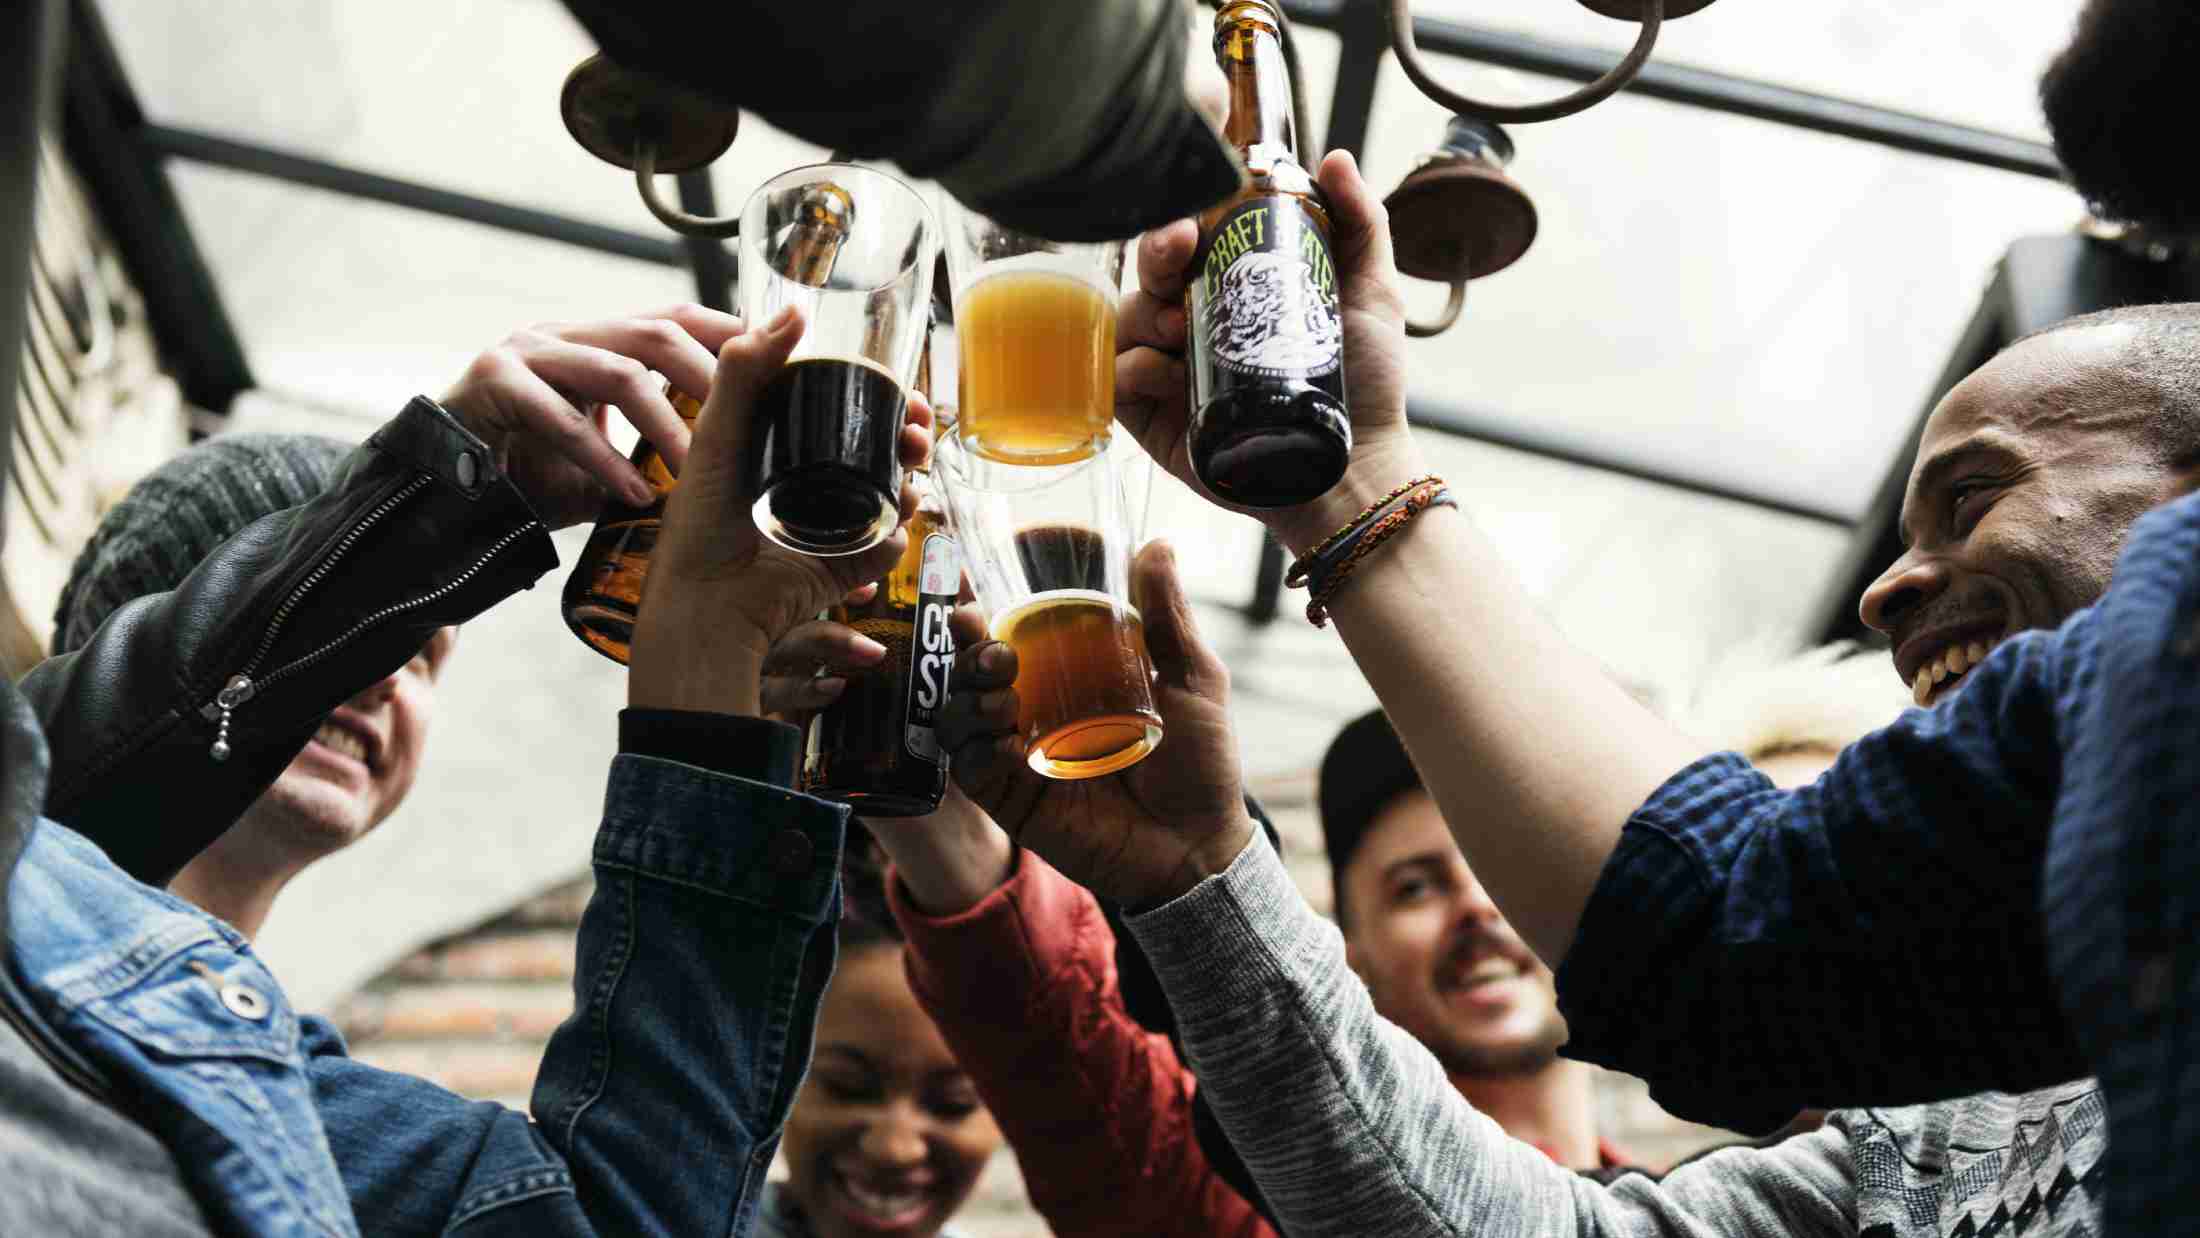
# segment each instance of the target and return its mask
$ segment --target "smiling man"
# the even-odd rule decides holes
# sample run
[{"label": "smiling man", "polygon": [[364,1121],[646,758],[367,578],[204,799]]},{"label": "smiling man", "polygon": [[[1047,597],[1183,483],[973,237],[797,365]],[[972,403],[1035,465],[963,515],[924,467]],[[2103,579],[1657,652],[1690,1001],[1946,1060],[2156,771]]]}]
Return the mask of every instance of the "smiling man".
[{"label": "smiling man", "polygon": [[2200,462],[2200,306],[2155,306],[2104,312],[2065,322],[2018,342],[1953,390],[1926,424],[1901,515],[1905,553],[1867,590],[1860,604],[1861,619],[1891,640],[1895,668],[1921,707],[1941,701],[1995,647],[2019,632],[2055,627],[2102,596],[2131,527],[2140,515],[2192,487]]},{"label": "smiling man", "polygon": [[[456,640],[457,628],[443,628],[403,667],[363,690],[330,715],[296,758],[225,834],[182,869],[169,889],[255,937],[281,890],[305,868],[359,840],[390,816],[409,792],[419,767],[440,672]],[[104,518],[81,553],[57,607],[54,654],[81,647],[115,609],[136,598],[174,590],[208,553],[259,518],[312,499],[327,489],[350,448],[333,440],[301,435],[246,434],[215,438],[185,451],[139,482]]]},{"label": "smiling man", "polygon": [[1319,813],[1334,878],[1335,910],[1352,970],[1365,982],[1375,1010],[1415,1038],[1442,1064],[1454,1088],[1511,1136],[1538,1148],[1566,1167],[1586,1171],[1620,1171],[1633,1161],[1596,1133],[1593,1070],[1557,1054],[1568,1033],[1558,1009],[1554,977],[1513,930],[1476,880],[1446,823],[1385,716],[1378,710],[1353,721],[1333,741],[1321,765]]}]

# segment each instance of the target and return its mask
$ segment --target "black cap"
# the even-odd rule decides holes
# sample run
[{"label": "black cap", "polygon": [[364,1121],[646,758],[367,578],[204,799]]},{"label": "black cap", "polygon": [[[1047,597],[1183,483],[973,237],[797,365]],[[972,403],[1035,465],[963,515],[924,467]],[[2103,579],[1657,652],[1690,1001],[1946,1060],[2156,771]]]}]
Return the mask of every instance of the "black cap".
[{"label": "black cap", "polygon": [[1422,780],[1386,715],[1378,709],[1349,723],[1330,745],[1321,765],[1318,786],[1318,810],[1336,890],[1336,904],[1341,914],[1344,902],[1342,872],[1357,851],[1374,819],[1398,794],[1423,787]]}]

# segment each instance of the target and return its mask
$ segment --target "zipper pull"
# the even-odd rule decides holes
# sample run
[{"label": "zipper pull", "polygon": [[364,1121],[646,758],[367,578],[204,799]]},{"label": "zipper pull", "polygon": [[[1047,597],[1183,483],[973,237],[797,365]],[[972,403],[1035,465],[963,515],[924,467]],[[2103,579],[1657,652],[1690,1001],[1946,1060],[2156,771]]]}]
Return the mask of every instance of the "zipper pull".
[{"label": "zipper pull", "polygon": [[228,739],[232,713],[236,707],[251,698],[255,690],[252,680],[247,676],[240,674],[232,677],[218,694],[209,712],[218,711],[217,735],[210,749],[210,757],[216,762],[225,762],[230,755],[231,749]]}]

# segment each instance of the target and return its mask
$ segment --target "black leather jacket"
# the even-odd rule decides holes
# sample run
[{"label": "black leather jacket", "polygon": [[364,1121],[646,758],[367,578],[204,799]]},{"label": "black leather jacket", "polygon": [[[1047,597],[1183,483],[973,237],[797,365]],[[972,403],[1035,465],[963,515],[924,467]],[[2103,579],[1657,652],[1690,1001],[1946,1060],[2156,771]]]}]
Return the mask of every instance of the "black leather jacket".
[{"label": "black leather jacket", "polygon": [[[33,822],[40,812],[87,836],[137,879],[161,886],[237,819],[298,753],[332,709],[414,656],[436,629],[476,616],[557,564],[545,527],[496,467],[486,446],[434,402],[419,397],[352,454],[329,491],[312,502],[259,520],[219,548],[174,592],[136,600],[112,615],[83,649],[42,662],[13,688],[0,684],[0,951],[5,947],[6,886]],[[0,968],[0,1012],[79,1083],[89,1071],[31,1012],[9,968]]]}]

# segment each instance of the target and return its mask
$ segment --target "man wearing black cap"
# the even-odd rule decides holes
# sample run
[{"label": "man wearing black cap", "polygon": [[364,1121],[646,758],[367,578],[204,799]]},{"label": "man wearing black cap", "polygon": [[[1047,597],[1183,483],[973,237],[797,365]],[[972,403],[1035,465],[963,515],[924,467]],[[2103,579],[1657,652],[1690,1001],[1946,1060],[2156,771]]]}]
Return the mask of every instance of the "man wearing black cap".
[{"label": "man wearing black cap", "polygon": [[1319,810],[1334,881],[1336,914],[1352,970],[1364,981],[1377,1012],[1410,1034],[1438,1059],[1456,1090],[1508,1132],[1577,1171],[1617,1171],[1631,1160],[1597,1135],[1592,1068],[1557,1055],[1567,1036],[1552,972],[1533,955],[1473,876],[1449,828],[1385,715],[1376,710],[1350,723],[1331,744],[1320,769]]}]

